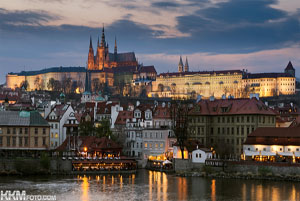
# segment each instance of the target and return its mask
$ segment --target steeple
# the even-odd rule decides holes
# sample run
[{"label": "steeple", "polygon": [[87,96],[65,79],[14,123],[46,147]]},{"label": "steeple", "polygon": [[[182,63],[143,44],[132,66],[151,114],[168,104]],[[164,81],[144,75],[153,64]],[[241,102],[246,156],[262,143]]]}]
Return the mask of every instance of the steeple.
[{"label": "steeple", "polygon": [[90,40],[89,51],[88,55],[87,68],[88,69],[90,70],[94,68],[94,53],[92,43],[92,39],[90,35]]},{"label": "steeple", "polygon": [[101,47],[106,47],[105,36],[104,30],[104,26],[103,24],[102,34]]},{"label": "steeple", "polygon": [[116,36],[115,39],[115,44],[114,49],[114,53],[117,54],[117,45]]},{"label": "steeple", "polygon": [[187,56],[186,59],[184,68],[184,72],[188,72],[189,70],[189,66]]},{"label": "steeple", "polygon": [[92,39],[90,35],[90,46],[89,47],[90,49],[93,48],[92,45]]},{"label": "steeple", "polygon": [[85,92],[89,92],[90,93],[91,92],[90,87],[89,81],[88,70],[86,70],[86,74],[85,83]]},{"label": "steeple", "polygon": [[183,72],[183,65],[182,58],[180,55],[180,60],[178,66],[178,72]]},{"label": "steeple", "polygon": [[290,60],[289,62],[284,71],[284,72],[289,74],[294,77],[295,77],[295,70]]},{"label": "steeple", "polygon": [[99,35],[98,38],[97,47],[99,47]]}]

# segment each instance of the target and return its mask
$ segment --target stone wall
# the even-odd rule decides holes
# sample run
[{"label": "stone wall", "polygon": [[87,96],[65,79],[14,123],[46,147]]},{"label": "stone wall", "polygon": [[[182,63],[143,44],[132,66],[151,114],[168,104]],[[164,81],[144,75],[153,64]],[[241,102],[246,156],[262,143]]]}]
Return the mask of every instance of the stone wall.
[{"label": "stone wall", "polygon": [[174,159],[174,168],[175,172],[182,171],[186,171],[197,170],[201,171],[204,165],[203,163],[192,163],[192,160],[190,159]]}]

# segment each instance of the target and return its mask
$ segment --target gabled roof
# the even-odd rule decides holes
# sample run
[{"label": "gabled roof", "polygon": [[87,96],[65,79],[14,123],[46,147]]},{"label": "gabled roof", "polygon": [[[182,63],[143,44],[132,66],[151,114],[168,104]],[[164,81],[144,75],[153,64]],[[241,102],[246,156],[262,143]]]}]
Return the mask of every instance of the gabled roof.
[{"label": "gabled roof", "polygon": [[246,140],[244,144],[252,144],[271,145],[300,145],[300,127],[291,127],[287,128],[277,127],[259,127],[253,132],[248,135]]},{"label": "gabled roof", "polygon": [[41,116],[39,112],[35,111],[29,111],[31,112],[25,111],[1,111],[0,114],[0,125],[3,126],[49,126],[48,122]]},{"label": "gabled roof", "polygon": [[133,117],[133,111],[120,111],[116,120],[115,124],[120,125],[125,125],[126,123],[126,119],[132,119]]},{"label": "gabled roof", "polygon": [[[46,117],[47,121],[58,121],[63,117],[65,113],[68,109],[70,106],[71,105],[67,105],[59,104],[60,105],[55,105],[52,109],[48,116]],[[51,119],[50,120],[50,115],[52,112],[55,113],[55,114],[57,118],[55,120]]]},{"label": "gabled roof", "polygon": [[155,73],[156,74],[157,73],[155,67],[153,66],[143,66],[140,68],[140,72],[151,73]]},{"label": "gabled roof", "polygon": [[286,68],[284,69],[287,70],[295,70],[290,60]]},{"label": "gabled roof", "polygon": [[256,99],[256,98],[253,98],[249,99],[217,99],[213,101],[207,100],[202,100],[197,103],[190,112],[190,115],[230,115],[251,114],[259,114],[272,115],[276,115],[276,113],[271,109],[266,106],[262,101]]}]

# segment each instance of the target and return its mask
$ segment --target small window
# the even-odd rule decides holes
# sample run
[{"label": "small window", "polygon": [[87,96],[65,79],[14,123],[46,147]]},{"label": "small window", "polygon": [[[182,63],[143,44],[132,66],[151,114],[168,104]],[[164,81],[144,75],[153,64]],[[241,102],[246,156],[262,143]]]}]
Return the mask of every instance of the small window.
[{"label": "small window", "polygon": [[282,151],[282,148],[280,148],[280,151]]},{"label": "small window", "polygon": [[196,153],[196,158],[198,158],[198,153]]},{"label": "small window", "polygon": [[7,134],[8,134],[12,133],[10,132],[10,128],[7,128]]},{"label": "small window", "polygon": [[46,134],[46,128],[43,128],[43,134]]},{"label": "small window", "polygon": [[263,151],[266,151],[266,148],[263,148]]},{"label": "small window", "polygon": [[55,136],[55,138],[58,138],[58,133],[56,133]]},{"label": "small window", "polygon": [[258,151],[258,148],[256,148],[256,151]]},{"label": "small window", "polygon": [[22,134],[23,133],[23,129],[21,128],[19,128],[19,134]]},{"label": "small window", "polygon": [[28,134],[28,128],[25,128],[25,134]]},{"label": "small window", "polygon": [[201,158],[201,154],[199,154],[199,158]]},{"label": "small window", "polygon": [[299,148],[297,148],[296,151],[299,151]]},{"label": "small window", "polygon": [[248,151],[250,151],[250,148],[248,148]]},{"label": "small window", "polygon": [[290,147],[289,149],[288,147],[288,151],[291,151]]},{"label": "small window", "polygon": [[38,134],[38,128],[35,128],[35,134]]}]

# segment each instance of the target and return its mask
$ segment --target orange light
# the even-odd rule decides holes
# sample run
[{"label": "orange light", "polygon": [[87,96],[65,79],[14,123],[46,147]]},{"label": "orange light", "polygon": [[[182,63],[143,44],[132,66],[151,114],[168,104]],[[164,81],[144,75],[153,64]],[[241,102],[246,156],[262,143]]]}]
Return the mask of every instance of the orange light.
[{"label": "orange light", "polygon": [[87,147],[84,147],[84,152],[87,152]]}]

